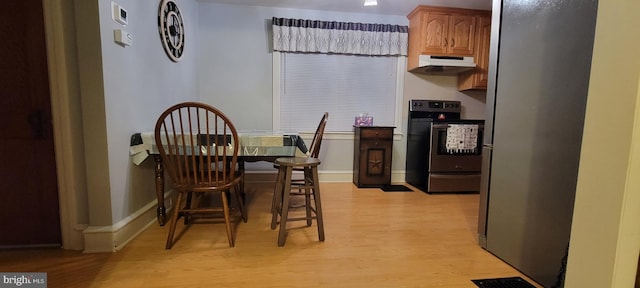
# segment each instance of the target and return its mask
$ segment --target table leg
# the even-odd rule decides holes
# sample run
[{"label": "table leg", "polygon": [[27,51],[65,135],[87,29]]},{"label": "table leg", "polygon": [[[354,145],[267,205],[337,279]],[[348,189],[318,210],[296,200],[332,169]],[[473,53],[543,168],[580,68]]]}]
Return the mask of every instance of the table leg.
[{"label": "table leg", "polygon": [[283,166],[279,166],[274,191],[273,190],[272,206],[271,210],[272,214],[271,229],[274,230],[277,226],[277,222],[279,213],[281,213],[282,202],[282,198],[284,179],[285,172],[283,170],[286,168]]},{"label": "table leg", "polygon": [[290,199],[290,195],[289,191],[291,190],[292,166],[287,166],[285,171],[285,175],[283,187],[282,198],[282,205],[281,212],[279,233],[278,240],[278,246],[280,247],[284,246],[286,239],[286,225],[288,217],[288,212]]},{"label": "table leg", "polygon": [[245,161],[241,159],[239,159],[238,162],[238,167],[241,178],[240,185],[240,194],[244,205],[246,202],[245,183]]},{"label": "table leg", "polygon": [[164,204],[164,176],[163,169],[162,160],[160,155],[154,155],[155,165],[155,184],[157,200],[157,221],[159,222],[160,226],[164,226],[166,222],[166,208]]}]

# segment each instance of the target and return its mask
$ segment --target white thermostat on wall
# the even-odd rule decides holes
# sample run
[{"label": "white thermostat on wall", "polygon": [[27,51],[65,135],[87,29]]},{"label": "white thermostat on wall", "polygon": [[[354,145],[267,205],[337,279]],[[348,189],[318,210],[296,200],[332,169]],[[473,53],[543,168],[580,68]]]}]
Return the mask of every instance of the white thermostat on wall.
[{"label": "white thermostat on wall", "polygon": [[128,24],[128,20],[127,10],[118,4],[114,2],[112,2],[112,17],[114,21],[121,24],[126,26]]}]

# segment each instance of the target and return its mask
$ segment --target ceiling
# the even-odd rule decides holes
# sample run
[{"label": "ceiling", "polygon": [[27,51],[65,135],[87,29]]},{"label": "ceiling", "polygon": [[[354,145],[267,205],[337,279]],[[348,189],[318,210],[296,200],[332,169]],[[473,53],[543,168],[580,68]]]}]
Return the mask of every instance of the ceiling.
[{"label": "ceiling", "polygon": [[274,7],[304,9],[321,10],[336,11],[354,13],[396,15],[407,16],[417,5],[424,5],[450,7],[464,8],[486,10],[491,10],[491,0],[377,0],[378,6],[363,7],[364,0],[197,0],[203,2],[227,4]]}]

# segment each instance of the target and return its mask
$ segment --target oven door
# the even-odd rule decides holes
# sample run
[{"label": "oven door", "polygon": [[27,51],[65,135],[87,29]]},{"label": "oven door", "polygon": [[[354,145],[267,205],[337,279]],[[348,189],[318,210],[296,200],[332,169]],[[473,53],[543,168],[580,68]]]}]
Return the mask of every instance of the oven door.
[{"label": "oven door", "polygon": [[440,122],[431,124],[431,137],[430,154],[429,173],[457,173],[480,172],[482,160],[482,149],[483,121],[464,120],[460,122]]},{"label": "oven door", "polygon": [[442,192],[447,193],[470,192],[476,192],[480,190],[482,150],[483,121],[478,121],[462,120],[462,122],[433,123],[431,127],[431,141],[429,149],[429,171],[427,177],[428,188],[426,192],[431,193]]}]

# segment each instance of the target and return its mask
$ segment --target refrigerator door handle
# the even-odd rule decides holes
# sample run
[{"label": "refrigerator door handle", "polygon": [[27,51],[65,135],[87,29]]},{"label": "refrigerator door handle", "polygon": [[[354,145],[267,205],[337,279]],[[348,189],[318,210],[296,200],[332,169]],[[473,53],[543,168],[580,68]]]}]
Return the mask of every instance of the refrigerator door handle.
[{"label": "refrigerator door handle", "polygon": [[481,183],[479,205],[478,230],[478,244],[483,248],[487,249],[487,223],[489,200],[489,185],[490,177],[491,161],[493,145],[491,144],[483,144],[482,158],[481,179]]}]

